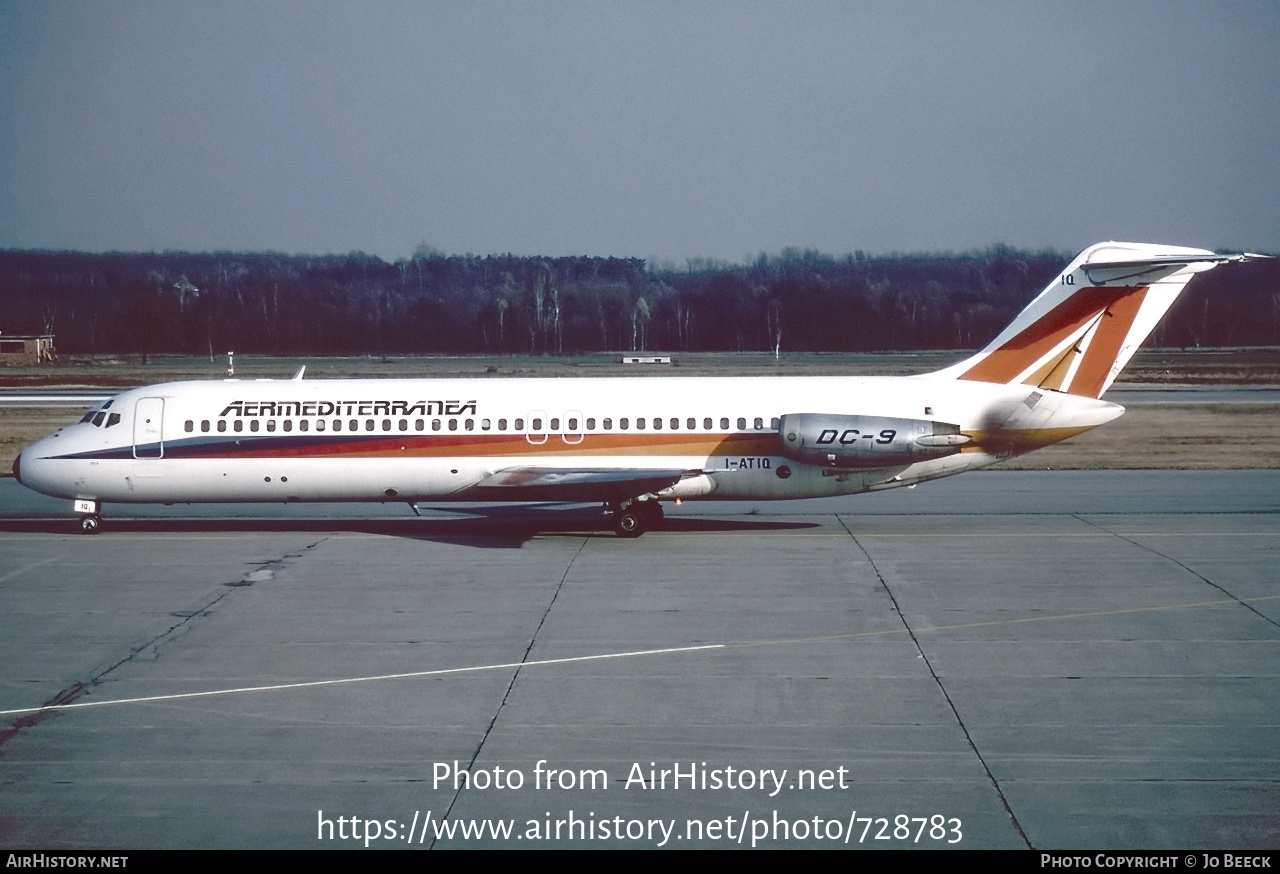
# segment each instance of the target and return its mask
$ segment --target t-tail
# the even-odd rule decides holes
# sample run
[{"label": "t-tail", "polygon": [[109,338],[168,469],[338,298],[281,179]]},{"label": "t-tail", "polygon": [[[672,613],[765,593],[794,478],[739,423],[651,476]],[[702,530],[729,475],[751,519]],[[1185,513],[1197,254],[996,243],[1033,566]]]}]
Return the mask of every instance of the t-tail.
[{"label": "t-tail", "polygon": [[1101,398],[1192,277],[1224,262],[1243,260],[1245,255],[1220,255],[1201,249],[1151,244],[1109,242],[1096,244],[1083,251],[990,344],[974,356],[932,376],[1001,384],[1020,384],[1079,396]]}]

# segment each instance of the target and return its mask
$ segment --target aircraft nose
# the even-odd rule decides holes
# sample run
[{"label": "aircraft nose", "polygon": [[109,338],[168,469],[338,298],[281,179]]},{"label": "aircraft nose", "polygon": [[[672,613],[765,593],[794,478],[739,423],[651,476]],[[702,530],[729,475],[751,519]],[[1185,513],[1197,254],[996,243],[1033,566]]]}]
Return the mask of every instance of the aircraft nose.
[{"label": "aircraft nose", "polygon": [[42,457],[48,447],[42,447],[42,441],[24,449],[14,461],[12,465],[12,472],[17,482],[27,488],[45,494],[55,494],[65,486],[50,468],[51,462]]}]

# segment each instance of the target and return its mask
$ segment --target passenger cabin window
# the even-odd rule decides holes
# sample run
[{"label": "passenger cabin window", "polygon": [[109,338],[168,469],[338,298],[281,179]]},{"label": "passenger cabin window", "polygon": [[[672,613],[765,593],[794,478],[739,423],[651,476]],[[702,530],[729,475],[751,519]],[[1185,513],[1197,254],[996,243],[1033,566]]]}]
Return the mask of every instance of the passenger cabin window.
[{"label": "passenger cabin window", "polygon": [[241,432],[243,429],[243,424],[242,420],[236,419],[233,424],[233,430],[236,432]]},{"label": "passenger cabin window", "polygon": [[602,422],[603,429],[607,431],[612,429],[612,418],[604,418]]},{"label": "passenger cabin window", "polygon": [[206,433],[210,431],[210,424],[209,420],[202,420],[200,428],[201,432]]},{"label": "passenger cabin window", "polygon": [[276,423],[274,419],[268,419],[266,422],[266,430],[269,432],[274,432],[276,428]]},{"label": "passenger cabin window", "polygon": [[[193,420],[186,420],[184,424],[184,430],[187,432],[193,432],[194,428],[194,424]],[[86,415],[86,419],[90,418],[93,413]]]},{"label": "passenger cabin window", "polygon": [[738,430],[746,430],[746,419],[740,416],[737,420],[737,426]]},{"label": "passenger cabin window", "polygon": [[258,432],[260,424],[258,420],[255,419],[250,421],[250,432]]},{"label": "passenger cabin window", "polygon": [[730,424],[728,417],[722,417],[720,420],[720,426],[719,426],[721,430],[728,430]]},{"label": "passenger cabin window", "polygon": [[763,430],[763,419],[757,416],[754,420],[754,426],[755,430]]}]

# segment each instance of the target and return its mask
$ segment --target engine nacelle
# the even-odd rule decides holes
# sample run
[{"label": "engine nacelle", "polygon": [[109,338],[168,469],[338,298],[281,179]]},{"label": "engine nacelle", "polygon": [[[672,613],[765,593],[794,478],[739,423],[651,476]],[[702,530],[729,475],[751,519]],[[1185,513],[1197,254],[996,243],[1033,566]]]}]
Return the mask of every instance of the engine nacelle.
[{"label": "engine nacelle", "polygon": [[821,414],[787,414],[780,419],[780,436],[784,454],[799,462],[843,469],[887,467],[943,457],[957,453],[971,439],[960,433],[957,425],[929,420],[866,416],[845,416]]}]

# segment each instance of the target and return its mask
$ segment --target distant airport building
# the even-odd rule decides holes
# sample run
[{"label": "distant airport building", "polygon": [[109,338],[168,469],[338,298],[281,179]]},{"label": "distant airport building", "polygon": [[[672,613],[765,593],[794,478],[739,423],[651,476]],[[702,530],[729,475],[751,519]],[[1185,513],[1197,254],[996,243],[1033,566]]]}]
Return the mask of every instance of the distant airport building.
[{"label": "distant airport building", "polygon": [[0,334],[0,365],[33,365],[52,362],[56,360],[52,334],[40,335],[10,335]]}]

